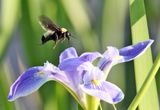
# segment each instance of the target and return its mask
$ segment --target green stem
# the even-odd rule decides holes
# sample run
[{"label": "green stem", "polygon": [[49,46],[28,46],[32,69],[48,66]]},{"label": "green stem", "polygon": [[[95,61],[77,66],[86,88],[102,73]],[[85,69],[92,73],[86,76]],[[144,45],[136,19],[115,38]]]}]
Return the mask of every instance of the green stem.
[{"label": "green stem", "polygon": [[141,88],[137,94],[132,102],[129,107],[128,110],[135,110],[144,96],[151,84],[153,80],[154,79],[157,72],[160,67],[160,53],[159,53],[156,59],[154,64],[151,69],[148,76],[144,82]]},{"label": "green stem", "polygon": [[87,106],[88,104],[87,110],[98,110],[98,105],[99,107],[100,100],[94,97],[87,95]]},{"label": "green stem", "polygon": [[117,109],[114,103],[113,105],[112,103],[114,110],[118,110]]},{"label": "green stem", "polygon": [[83,110],[81,106],[81,105],[78,104],[77,107],[78,105],[78,110]]},{"label": "green stem", "polygon": [[104,110],[102,108],[101,102],[99,105],[100,110]]}]

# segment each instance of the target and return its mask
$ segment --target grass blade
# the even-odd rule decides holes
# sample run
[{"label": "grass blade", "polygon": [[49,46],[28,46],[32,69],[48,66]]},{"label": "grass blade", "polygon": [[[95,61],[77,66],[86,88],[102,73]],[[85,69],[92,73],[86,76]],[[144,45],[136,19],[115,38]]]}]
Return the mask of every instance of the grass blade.
[{"label": "grass blade", "polygon": [[[142,41],[149,38],[147,22],[145,11],[144,1],[142,0],[130,0],[130,16],[131,22],[132,38],[132,42],[134,43],[138,43],[136,42]],[[142,85],[144,82],[144,81],[148,75],[148,73],[153,63],[152,60],[151,50],[149,49],[148,49],[143,56],[140,57],[135,60],[134,63],[135,72],[136,86],[137,92],[139,91],[142,86]],[[143,98],[140,104],[139,105],[139,110],[158,110],[159,108],[158,101],[157,90],[156,86],[155,79],[153,79],[152,83],[148,91]]]},{"label": "grass blade", "polygon": [[139,103],[140,102],[147,91],[151,84],[153,79],[154,79],[155,76],[160,67],[160,52],[155,61],[155,62],[150,71],[149,74],[143,84],[142,88],[141,88],[136,96],[129,107],[128,110],[135,110]]},{"label": "grass blade", "polygon": [[0,61],[1,61],[5,53],[8,46],[10,40],[12,36],[11,35],[14,30],[16,22],[18,21],[17,18],[17,17],[19,10],[19,4],[20,6],[19,0],[12,1],[8,0],[3,0],[2,3],[2,9],[1,24],[2,24],[0,28],[1,28],[0,39]]}]

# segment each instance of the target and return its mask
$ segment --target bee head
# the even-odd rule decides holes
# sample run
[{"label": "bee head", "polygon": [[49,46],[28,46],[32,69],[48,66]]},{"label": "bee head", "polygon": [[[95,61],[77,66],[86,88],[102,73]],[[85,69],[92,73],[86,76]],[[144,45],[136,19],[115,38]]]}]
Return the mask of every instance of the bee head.
[{"label": "bee head", "polygon": [[68,37],[71,36],[71,32],[70,34],[67,30],[66,34]]}]

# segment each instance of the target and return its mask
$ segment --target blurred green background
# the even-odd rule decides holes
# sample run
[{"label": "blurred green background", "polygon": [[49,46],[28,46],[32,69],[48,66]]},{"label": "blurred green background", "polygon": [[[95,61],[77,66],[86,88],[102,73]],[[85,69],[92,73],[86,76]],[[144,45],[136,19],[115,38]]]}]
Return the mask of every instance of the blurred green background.
[{"label": "blurred green background", "polygon": [[[72,46],[76,48],[79,54],[86,51],[100,51],[101,53],[105,52],[106,46],[114,46],[120,48],[124,46],[131,45],[131,33],[129,11],[129,1],[127,0],[80,0],[0,0],[0,110],[77,110],[77,104],[70,94],[60,85],[54,82],[49,82],[42,86],[39,91],[34,93],[29,96],[25,97],[19,99],[14,102],[8,102],[7,97],[9,90],[10,86],[23,71],[30,67],[38,65],[42,65],[46,61],[52,62],[53,64],[58,65],[59,57],[60,53],[66,48]],[[127,63],[118,65],[114,67],[111,71],[107,80],[108,80],[117,85],[124,91],[125,95],[125,99],[120,103],[116,105],[119,110],[125,110],[129,105],[133,99],[136,93],[135,86],[135,82],[133,62],[129,62]],[[38,22],[38,17],[43,14],[47,16],[53,20],[58,26],[67,28],[73,35],[69,43],[67,40],[59,45],[53,50],[54,42],[49,42],[44,45],[39,45],[41,42],[41,37],[44,32],[40,26]],[[152,46],[152,54],[154,59],[160,50],[160,0],[145,0],[145,4],[148,23],[150,38],[156,40]],[[102,102],[103,110],[107,109],[111,110],[113,109],[112,105],[107,104]],[[158,91],[160,88],[160,73],[156,76]]]}]

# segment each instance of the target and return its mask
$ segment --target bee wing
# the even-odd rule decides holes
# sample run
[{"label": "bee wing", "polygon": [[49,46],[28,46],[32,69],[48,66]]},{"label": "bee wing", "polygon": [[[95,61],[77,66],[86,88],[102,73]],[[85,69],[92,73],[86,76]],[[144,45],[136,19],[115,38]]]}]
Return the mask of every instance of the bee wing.
[{"label": "bee wing", "polygon": [[58,28],[48,17],[42,15],[42,16],[39,17],[39,22],[42,28],[47,31],[58,31],[59,30],[59,26]]}]

